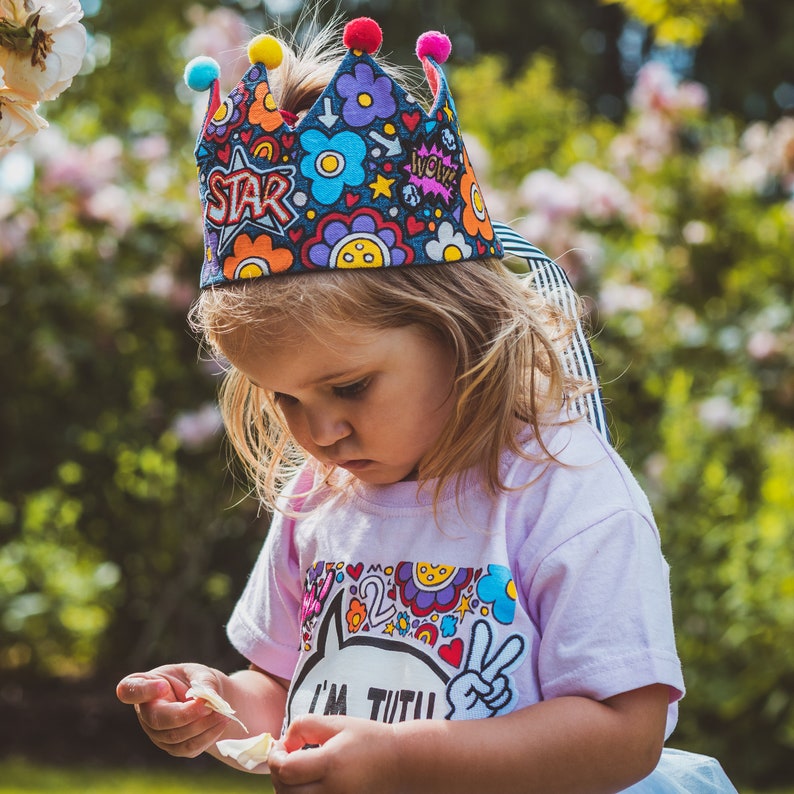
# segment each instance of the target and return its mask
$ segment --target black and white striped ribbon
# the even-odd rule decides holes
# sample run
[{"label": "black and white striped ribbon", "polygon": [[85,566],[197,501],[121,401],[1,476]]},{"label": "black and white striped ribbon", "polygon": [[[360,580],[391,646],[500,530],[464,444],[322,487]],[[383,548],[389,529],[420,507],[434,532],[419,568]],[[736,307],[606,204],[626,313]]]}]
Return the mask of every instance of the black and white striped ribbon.
[{"label": "black and white striped ribbon", "polygon": [[577,297],[575,291],[563,269],[541,250],[529,242],[506,224],[494,221],[492,225],[496,234],[503,245],[506,253],[526,260],[540,292],[557,303],[569,317],[576,318],[576,328],[568,348],[564,354],[564,365],[571,375],[590,381],[594,390],[573,400],[575,412],[583,416],[609,441],[609,434],[598,376],[590,345],[577,312]]}]

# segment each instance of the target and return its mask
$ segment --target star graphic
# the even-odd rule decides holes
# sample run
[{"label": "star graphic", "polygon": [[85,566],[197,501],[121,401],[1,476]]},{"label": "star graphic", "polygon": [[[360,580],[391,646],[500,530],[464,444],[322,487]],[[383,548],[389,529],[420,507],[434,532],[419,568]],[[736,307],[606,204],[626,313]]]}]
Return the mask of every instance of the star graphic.
[{"label": "star graphic", "polygon": [[395,629],[395,624],[392,622],[390,622],[385,626],[384,631],[385,634],[392,635]]},{"label": "star graphic", "polygon": [[472,608],[470,607],[470,603],[471,597],[466,595],[461,596],[460,604],[456,607],[455,612],[459,613],[460,619],[461,622],[466,613],[473,612]]},{"label": "star graphic", "polygon": [[448,121],[452,122],[454,115],[454,114],[448,103],[445,103],[445,105],[443,109],[443,112],[447,115]]},{"label": "star graphic", "polygon": [[[290,206],[289,210],[293,217],[288,223],[282,224],[268,212],[259,218],[253,216],[249,202],[243,200],[236,190],[233,195],[227,195],[226,200],[231,206],[241,202],[244,207],[238,221],[232,223],[214,224],[219,230],[218,251],[222,252],[231,247],[237,235],[241,233],[246,226],[256,227],[268,234],[284,235],[286,227],[297,217]],[[219,168],[213,169],[229,177],[239,175],[244,179],[257,181],[257,194],[265,189],[266,172],[262,173],[251,166],[244,151],[237,147],[227,169]],[[292,182],[294,171],[293,165],[269,170],[279,172]],[[237,190],[241,190],[245,183],[241,181]],[[283,198],[284,205],[289,206]]]},{"label": "star graphic", "polygon": [[395,178],[387,178],[381,174],[378,174],[375,181],[368,186],[373,190],[372,198],[373,200],[382,195],[388,198],[392,198],[391,185],[395,182]]}]

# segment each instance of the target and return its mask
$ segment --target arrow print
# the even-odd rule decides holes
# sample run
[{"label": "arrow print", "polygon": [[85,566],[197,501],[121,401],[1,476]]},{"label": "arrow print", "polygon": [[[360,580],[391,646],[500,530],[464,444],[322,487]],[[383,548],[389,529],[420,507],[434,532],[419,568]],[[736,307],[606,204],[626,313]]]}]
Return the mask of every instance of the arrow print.
[{"label": "arrow print", "polygon": [[400,154],[402,150],[401,144],[398,138],[389,139],[379,134],[378,132],[373,130],[368,135],[377,142],[385,146],[386,150],[385,152],[386,156],[395,156]]},{"label": "arrow print", "polygon": [[338,119],[340,117],[332,112],[332,103],[330,97],[325,97],[324,102],[324,113],[317,118],[330,130]]}]

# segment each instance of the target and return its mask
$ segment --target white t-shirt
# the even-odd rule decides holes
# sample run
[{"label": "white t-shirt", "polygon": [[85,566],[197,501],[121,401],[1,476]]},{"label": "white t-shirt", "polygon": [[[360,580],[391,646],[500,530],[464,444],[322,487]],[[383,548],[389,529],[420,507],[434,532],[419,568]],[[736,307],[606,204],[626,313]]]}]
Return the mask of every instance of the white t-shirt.
[{"label": "white t-shirt", "polygon": [[[308,500],[302,510],[317,506],[297,519],[276,515],[255,568],[226,628],[232,644],[253,663],[275,675],[292,680],[285,723],[302,713],[345,714],[390,722],[415,718],[482,719],[565,694],[601,699],[658,682],[670,686],[667,735],[673,730],[684,686],[673,634],[668,571],[649,503],[630,471],[611,446],[583,420],[557,428],[546,441],[564,465],[534,462],[504,454],[502,462],[507,487],[527,486],[489,498],[479,487],[468,487],[458,503],[450,486],[433,516],[432,484],[420,490],[414,481],[371,487],[356,480],[348,493]],[[538,449],[530,440],[526,451]]]}]

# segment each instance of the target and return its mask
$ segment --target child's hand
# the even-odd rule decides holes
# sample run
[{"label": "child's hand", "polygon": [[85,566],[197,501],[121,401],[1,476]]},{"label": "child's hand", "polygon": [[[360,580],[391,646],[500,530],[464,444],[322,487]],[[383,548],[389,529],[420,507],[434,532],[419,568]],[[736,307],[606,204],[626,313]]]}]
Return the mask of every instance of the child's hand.
[{"label": "child's hand", "polygon": [[[326,717],[310,715],[299,718],[290,725],[282,741],[275,744],[269,755],[268,764],[276,792],[300,792],[304,790],[329,794],[369,794],[374,791],[384,794],[397,789],[399,777],[399,756],[395,743],[395,733],[392,726],[368,720],[342,716]],[[307,745],[320,745],[307,749],[302,749]]]},{"label": "child's hand", "polygon": [[199,682],[220,693],[222,685],[221,674],[210,668],[196,664],[164,665],[145,673],[138,673],[125,677],[117,686],[116,693],[121,702],[133,705],[142,728],[156,746],[174,756],[195,757],[213,746],[222,735],[230,719],[213,711],[201,700],[185,700],[185,694],[191,685],[191,681]]}]

